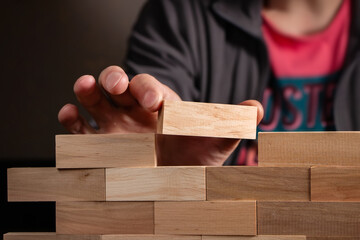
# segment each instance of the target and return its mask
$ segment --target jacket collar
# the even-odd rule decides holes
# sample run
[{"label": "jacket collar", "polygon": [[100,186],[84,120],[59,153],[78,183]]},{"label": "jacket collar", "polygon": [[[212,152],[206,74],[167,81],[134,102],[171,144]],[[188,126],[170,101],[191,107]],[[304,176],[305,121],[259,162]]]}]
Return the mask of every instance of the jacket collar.
[{"label": "jacket collar", "polygon": [[226,21],[248,33],[253,36],[257,38],[262,38],[261,26],[262,22],[261,13],[262,4],[262,0],[214,0],[212,6],[213,11],[220,17]]}]

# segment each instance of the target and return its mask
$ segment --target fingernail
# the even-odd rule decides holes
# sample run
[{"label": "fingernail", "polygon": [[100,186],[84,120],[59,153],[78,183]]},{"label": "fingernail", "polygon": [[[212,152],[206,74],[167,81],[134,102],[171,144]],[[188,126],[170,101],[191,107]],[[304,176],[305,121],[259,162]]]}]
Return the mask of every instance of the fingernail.
[{"label": "fingernail", "polygon": [[122,77],[122,74],[119,72],[111,72],[107,77],[105,81],[105,88],[108,90],[110,90],[114,88],[120,81]]},{"label": "fingernail", "polygon": [[155,93],[157,92],[151,91],[149,91],[145,94],[144,99],[143,106],[146,108],[150,109],[154,107],[154,105],[158,104],[159,100],[159,94]]}]

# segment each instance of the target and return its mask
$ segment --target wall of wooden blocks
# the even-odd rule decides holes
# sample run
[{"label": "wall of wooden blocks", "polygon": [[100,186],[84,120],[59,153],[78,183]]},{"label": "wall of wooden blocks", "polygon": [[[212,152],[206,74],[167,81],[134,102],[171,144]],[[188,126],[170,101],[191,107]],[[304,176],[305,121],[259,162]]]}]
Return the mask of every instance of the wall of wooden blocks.
[{"label": "wall of wooden blocks", "polygon": [[[155,144],[155,134],[71,135],[56,136],[57,168],[17,168],[8,170],[8,201],[56,201],[56,233],[9,233],[4,236],[5,240],[137,240],[142,239],[147,240],[276,240],[304,239],[313,240],[360,240],[360,132],[333,132],[331,133],[259,133],[259,167],[208,167],[200,166],[160,167],[156,165]],[[202,124],[198,124],[205,119],[215,121],[220,115],[216,111],[231,112],[229,106],[211,108],[211,104],[197,107],[196,103],[169,103],[164,104],[158,126],[160,134],[193,135]],[[201,121],[186,120],[188,132],[180,132],[184,125],[178,118],[174,109],[189,108],[196,108]],[[239,120],[256,121],[253,110],[240,109],[238,114],[246,114]],[[216,128],[216,133],[206,132],[214,137],[225,137],[234,138],[234,135],[221,135]],[[245,136],[251,136],[256,130],[245,129]],[[236,117],[230,115],[231,125]],[[220,121],[228,115],[222,114]]]}]

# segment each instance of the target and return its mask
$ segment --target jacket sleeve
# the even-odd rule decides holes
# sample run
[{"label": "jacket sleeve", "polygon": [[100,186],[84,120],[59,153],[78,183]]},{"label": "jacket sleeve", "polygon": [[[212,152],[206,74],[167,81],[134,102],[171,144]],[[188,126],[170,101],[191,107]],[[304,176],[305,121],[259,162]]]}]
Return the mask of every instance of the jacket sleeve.
[{"label": "jacket sleeve", "polygon": [[196,20],[193,3],[199,1],[177,0],[150,0],[145,4],[135,25],[129,40],[128,50],[124,65],[125,69],[131,78],[137,74],[142,73],[150,74],[179,94],[183,100],[197,101],[199,98],[199,90],[197,87],[197,69],[199,66],[199,60],[196,54],[198,50],[196,36]]}]

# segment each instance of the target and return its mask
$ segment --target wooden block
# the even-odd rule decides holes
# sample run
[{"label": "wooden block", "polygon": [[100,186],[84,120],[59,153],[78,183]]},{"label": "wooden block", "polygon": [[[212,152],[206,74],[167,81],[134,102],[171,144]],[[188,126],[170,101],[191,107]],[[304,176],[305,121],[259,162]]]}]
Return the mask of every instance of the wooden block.
[{"label": "wooden block", "polygon": [[102,238],[102,240],[201,240],[201,236],[189,236],[171,235],[103,235]]},{"label": "wooden block", "polygon": [[164,235],[142,234],[126,234],[124,235],[57,235],[57,240],[201,240],[201,236],[191,236],[169,235]]},{"label": "wooden block", "polygon": [[205,167],[160,167],[156,168],[118,168],[106,169],[106,200],[109,201],[179,201],[196,200],[206,200],[205,171]]},{"label": "wooden block", "polygon": [[256,236],[204,236],[203,235],[202,240],[306,240],[306,236],[291,236],[271,235],[265,235],[261,236],[260,235]]},{"label": "wooden block", "polygon": [[360,201],[360,167],[312,167],[311,170],[311,201]]},{"label": "wooden block", "polygon": [[360,240],[360,237],[346,237],[343,236],[339,237],[307,237],[307,240]]},{"label": "wooden block", "polygon": [[258,235],[302,235],[318,237],[325,236],[360,236],[360,203],[340,202],[263,202],[259,201],[257,205],[258,215]]},{"label": "wooden block", "polygon": [[159,113],[157,133],[161,134],[176,135],[197,136],[244,139],[256,139],[257,114],[257,108],[249,106],[230,105],[224,104],[201,103],[195,102],[173,101],[164,101],[162,109]]},{"label": "wooden block", "polygon": [[8,233],[4,234],[4,240],[56,240],[56,233],[50,232],[10,232],[12,233]]},{"label": "wooden block", "polygon": [[56,164],[57,168],[99,168],[122,167],[156,167],[155,134],[151,133],[144,134],[104,134],[56,135]]},{"label": "wooden block", "polygon": [[207,167],[207,200],[281,200],[285,201],[289,200],[308,201],[310,200],[310,172],[309,168],[301,167],[297,168],[283,167]]},{"label": "wooden block", "polygon": [[154,202],[62,202],[60,203],[56,203],[56,225],[58,234],[138,234],[153,234],[154,230]]},{"label": "wooden block", "polygon": [[174,234],[205,235],[256,235],[256,206],[255,201],[219,202],[203,201],[205,202],[155,202],[155,234]]},{"label": "wooden block", "polygon": [[12,168],[8,170],[8,201],[105,201],[105,173],[104,169],[59,170],[55,168]]},{"label": "wooden block", "polygon": [[57,234],[57,236],[56,240],[102,240],[102,235],[78,235],[62,234]]},{"label": "wooden block", "polygon": [[259,158],[259,166],[306,166],[308,167],[320,165],[358,166],[360,166],[360,132],[286,132],[274,133],[259,133],[258,138],[259,146],[258,150]]}]

